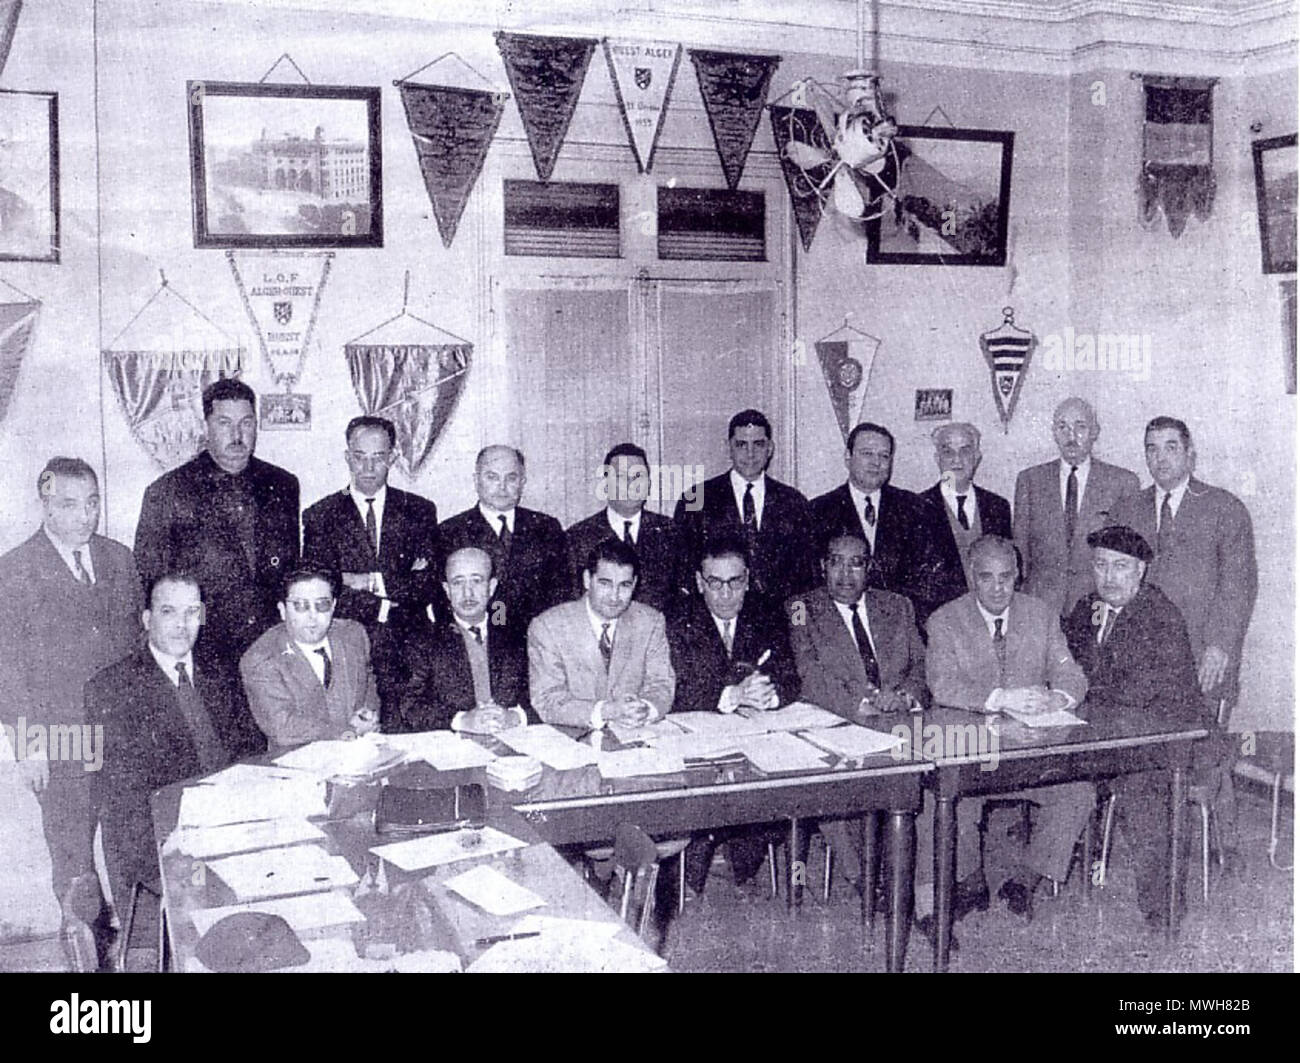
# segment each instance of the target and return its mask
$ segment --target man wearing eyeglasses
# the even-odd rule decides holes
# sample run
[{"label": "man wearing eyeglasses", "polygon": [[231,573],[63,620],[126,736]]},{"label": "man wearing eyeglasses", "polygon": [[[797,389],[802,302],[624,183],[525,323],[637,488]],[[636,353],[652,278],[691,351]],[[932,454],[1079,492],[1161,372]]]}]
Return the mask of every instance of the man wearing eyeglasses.
[{"label": "man wearing eyeglasses", "polygon": [[240,659],[240,671],[252,716],[268,739],[272,752],[290,746],[322,739],[352,738],[377,729],[379,701],[370,660],[369,640],[361,623],[336,617],[336,583],[332,570],[303,566],[286,576],[278,609],[282,621],[260,636]]}]

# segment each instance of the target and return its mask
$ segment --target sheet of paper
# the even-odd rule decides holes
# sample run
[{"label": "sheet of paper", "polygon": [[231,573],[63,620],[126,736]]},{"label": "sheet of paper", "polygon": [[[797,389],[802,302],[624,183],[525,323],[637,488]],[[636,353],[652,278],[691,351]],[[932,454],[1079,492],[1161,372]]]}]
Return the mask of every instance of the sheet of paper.
[{"label": "sheet of paper", "polygon": [[180,852],[198,859],[290,845],[306,841],[317,841],[326,837],[325,832],[305,819],[297,818],[230,824],[221,826],[184,828],[173,831],[163,846],[163,853]]},{"label": "sheet of paper", "polygon": [[538,937],[497,943],[466,968],[467,972],[501,973],[514,972],[544,972],[637,973],[663,970],[668,963],[647,948],[632,946],[617,940],[601,939],[588,936],[542,934]]},{"label": "sheet of paper", "polygon": [[814,728],[827,728],[834,727],[845,722],[842,717],[810,703],[794,702],[780,709],[761,711],[743,711],[754,720],[762,723],[767,731],[797,731]]},{"label": "sheet of paper", "polygon": [[280,781],[302,779],[305,774],[294,769],[273,765],[259,765],[236,763],[202,779],[204,785],[239,786],[260,785]]},{"label": "sheet of paper", "polygon": [[394,765],[402,759],[401,752],[386,743],[383,736],[372,734],[353,740],[322,740],[310,743],[277,757],[274,763],[280,766],[310,773],[321,779],[340,777],[364,777]]},{"label": "sheet of paper", "polygon": [[324,891],[357,884],[359,878],[343,856],[329,854],[325,849],[315,845],[300,845],[221,858],[207,863],[207,868],[230,887],[239,902],[243,902],[273,897]]},{"label": "sheet of paper", "polygon": [[1073,726],[1088,722],[1068,711],[1063,709],[1035,714],[1022,712],[1010,709],[1003,709],[1005,714],[1032,728],[1043,728]]},{"label": "sheet of paper", "polygon": [[497,759],[496,754],[471,739],[462,737],[451,731],[431,731],[418,733],[385,736],[388,744],[404,753],[408,762],[422,760],[441,771],[447,771],[484,766]]},{"label": "sheet of paper", "polygon": [[690,733],[714,736],[742,737],[766,733],[769,729],[762,719],[751,719],[738,713],[698,712],[680,712],[672,714],[672,721]]},{"label": "sheet of paper", "polygon": [[466,859],[491,855],[525,847],[527,843],[490,826],[479,830],[461,830],[423,836],[374,847],[370,851],[405,871],[421,870]]},{"label": "sheet of paper", "polygon": [[364,922],[366,918],[349,897],[339,892],[326,892],[192,911],[191,916],[196,930],[201,935],[222,918],[236,913],[252,911],[278,915],[285,919],[296,932],[306,933],[330,927],[347,925]]},{"label": "sheet of paper", "polygon": [[739,742],[741,752],[756,768],[765,773],[773,773],[825,769],[829,766],[825,753],[794,735],[786,732],[741,738]]},{"label": "sheet of paper", "polygon": [[326,783],[308,774],[296,773],[293,777],[238,785],[198,785],[185,788],[182,793],[177,825],[181,827],[211,826],[280,818],[299,819],[327,815]]},{"label": "sheet of paper", "polygon": [[676,724],[671,716],[653,723],[630,727],[615,723],[607,725],[607,730],[622,744],[647,743],[653,744],[664,737],[683,734],[684,730]]},{"label": "sheet of paper", "polygon": [[530,913],[522,918],[509,932],[517,934],[532,933],[555,934],[581,937],[599,941],[606,941],[616,936],[623,927],[622,923],[614,921],[600,921],[543,915],[538,913]]},{"label": "sheet of paper", "polygon": [[517,752],[532,756],[555,770],[569,770],[597,763],[597,754],[590,746],[576,741],[547,724],[539,724],[505,730],[499,733],[499,739]]},{"label": "sheet of paper", "polygon": [[518,884],[492,866],[486,864],[477,866],[446,881],[446,888],[458,894],[471,903],[496,916],[506,916],[546,905],[545,900],[532,891]]},{"label": "sheet of paper", "polygon": [[740,753],[740,737],[727,735],[693,734],[684,733],[676,735],[661,736],[655,740],[655,748],[662,753],[677,756],[687,760],[706,760],[729,756]]},{"label": "sheet of paper", "polygon": [[602,778],[622,778],[679,773],[685,770],[683,759],[680,755],[658,748],[631,748],[623,750],[599,753],[597,764]]},{"label": "sheet of paper", "polygon": [[903,738],[853,724],[830,728],[812,729],[799,732],[802,738],[820,748],[847,759],[857,759],[876,754],[888,752],[902,747]]}]

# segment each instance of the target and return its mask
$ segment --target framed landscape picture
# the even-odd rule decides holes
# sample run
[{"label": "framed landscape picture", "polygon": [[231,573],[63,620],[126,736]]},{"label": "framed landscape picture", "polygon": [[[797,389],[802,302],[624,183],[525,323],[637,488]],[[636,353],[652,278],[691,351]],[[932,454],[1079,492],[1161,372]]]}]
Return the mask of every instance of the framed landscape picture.
[{"label": "framed landscape picture", "polygon": [[58,99],[57,93],[0,90],[0,260],[58,262],[60,251],[59,204]]},{"label": "framed landscape picture", "polygon": [[195,247],[215,248],[383,247],[382,164],[380,125],[380,90],[376,87],[262,84],[194,81],[187,83]]},{"label": "framed landscape picture", "polygon": [[1014,132],[1004,131],[900,126],[896,145],[901,163],[897,199],[885,206],[884,216],[867,223],[868,264],[921,264],[1003,266],[1006,261]]},{"label": "framed landscape picture", "polygon": [[1252,142],[1263,270],[1265,274],[1296,272],[1297,172],[1297,134],[1290,135],[1260,140]]}]

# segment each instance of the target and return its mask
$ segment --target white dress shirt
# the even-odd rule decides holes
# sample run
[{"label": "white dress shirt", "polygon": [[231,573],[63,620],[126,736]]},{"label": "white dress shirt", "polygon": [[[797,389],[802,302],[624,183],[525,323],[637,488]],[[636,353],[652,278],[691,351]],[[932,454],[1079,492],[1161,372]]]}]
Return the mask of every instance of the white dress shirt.
[{"label": "white dress shirt", "polygon": [[625,541],[625,524],[630,522],[631,526],[629,530],[634,543],[640,543],[640,527],[642,510],[638,509],[635,515],[631,517],[625,517],[617,512],[611,507],[607,507],[605,511],[608,523],[616,538]]},{"label": "white dress shirt", "polygon": [[[1170,507],[1175,519],[1189,484],[1190,477],[1184,479],[1168,492]],[[1156,483],[1155,488],[1156,526],[1159,531],[1161,511],[1166,491]]]},{"label": "white dress shirt", "polygon": [[874,641],[865,605],[865,593],[854,605],[850,606],[833,599],[834,604],[839,612],[856,646],[857,640],[853,633],[852,619],[855,611],[866,634],[873,656],[877,656]]},{"label": "white dress shirt", "polygon": [[82,566],[90,578],[92,584],[96,582],[91,556],[91,552],[89,543],[74,547],[67,544],[55,536],[47,526],[43,528],[47,537],[74,576],[78,575],[74,555],[74,550],[79,552]]},{"label": "white dress shirt", "polygon": [[324,640],[311,644],[294,641],[305,656],[323,687],[325,681],[324,666],[324,661],[316,650],[324,648],[333,665],[333,654],[328,635]]},{"label": "white dress shirt", "polygon": [[[1087,480],[1090,470],[1091,460],[1090,455],[1076,466],[1077,497],[1080,507],[1085,493]],[[1064,508],[1071,465],[1063,459],[1059,460],[1059,485],[1061,501]]]},{"label": "white dress shirt", "polygon": [[[738,513],[743,521],[744,504],[743,500],[750,481],[745,480],[734,468],[728,473]],[[761,529],[763,511],[765,496],[765,486],[766,476],[764,472],[753,483],[752,497],[754,505],[756,521],[756,526]]]},{"label": "white dress shirt", "polygon": [[176,657],[160,649],[149,640],[148,648],[163,673],[174,687],[179,687],[179,675],[175,668],[178,663],[183,663],[192,685],[194,680],[194,674],[192,652],[187,652],[183,657]]},{"label": "white dress shirt", "polygon": [[[373,496],[364,495],[353,486],[349,486],[349,491],[364,524],[369,507],[366,500],[373,498],[376,528],[376,554],[382,541],[383,519],[387,488],[385,483]],[[370,592],[381,599],[378,621],[382,623],[387,621],[391,604],[386,591],[383,573],[377,569],[369,573],[371,583]]]},{"label": "white dress shirt", "polygon": [[956,519],[958,514],[957,499],[959,493],[965,500],[963,508],[969,525],[972,529],[977,526],[978,516],[978,508],[977,495],[972,481],[963,492],[958,492],[952,482],[946,479],[940,479],[940,492],[949,510]]},{"label": "white dress shirt", "polygon": [[[880,508],[881,490],[877,489],[868,494],[861,491],[849,480],[848,485],[858,519],[860,525],[874,554],[875,548],[875,539],[880,520]],[[865,506],[867,498],[870,498],[876,517],[876,522],[873,526],[867,524],[864,517]]]},{"label": "white dress shirt", "polygon": [[515,519],[515,508],[505,511],[496,510],[479,501],[478,509],[495,533],[500,534],[500,518],[505,515],[507,528],[513,536]]}]

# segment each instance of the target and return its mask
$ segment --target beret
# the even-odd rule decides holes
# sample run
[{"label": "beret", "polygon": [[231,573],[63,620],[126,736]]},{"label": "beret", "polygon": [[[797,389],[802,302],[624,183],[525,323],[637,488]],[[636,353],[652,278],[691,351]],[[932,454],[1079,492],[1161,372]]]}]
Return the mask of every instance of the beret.
[{"label": "beret", "polygon": [[1088,547],[1107,549],[1128,555],[1144,562],[1150,562],[1155,554],[1143,536],[1131,528],[1121,525],[1111,525],[1089,534],[1087,538]]},{"label": "beret", "polygon": [[299,965],[308,961],[310,955],[287,921],[280,916],[265,912],[250,911],[231,914],[219,920],[197,941],[196,956],[209,970],[217,972],[258,972]]}]

